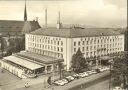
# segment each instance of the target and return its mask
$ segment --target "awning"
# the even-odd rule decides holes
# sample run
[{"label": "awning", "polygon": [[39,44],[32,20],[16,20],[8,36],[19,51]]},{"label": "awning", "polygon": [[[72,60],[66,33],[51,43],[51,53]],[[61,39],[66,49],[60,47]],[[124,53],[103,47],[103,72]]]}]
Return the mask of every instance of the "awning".
[{"label": "awning", "polygon": [[27,68],[31,70],[34,70],[39,68],[44,67],[44,66],[31,62],[18,57],[11,55],[13,56],[4,57],[4,59],[12,62]]}]

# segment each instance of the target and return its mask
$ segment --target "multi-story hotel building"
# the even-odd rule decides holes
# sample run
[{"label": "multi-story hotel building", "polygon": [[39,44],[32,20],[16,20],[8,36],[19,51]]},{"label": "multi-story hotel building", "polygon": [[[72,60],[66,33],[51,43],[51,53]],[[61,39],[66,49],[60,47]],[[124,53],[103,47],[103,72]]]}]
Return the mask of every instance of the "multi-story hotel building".
[{"label": "multi-story hotel building", "polygon": [[83,54],[85,58],[88,58],[100,56],[105,56],[109,54],[117,53],[123,51],[124,51],[124,35],[117,32],[112,29],[102,28],[84,28],[86,29],[78,28],[73,28],[65,29],[61,28],[57,29],[53,28],[54,29],[45,29],[41,28],[28,34],[26,34],[25,43],[26,46],[25,47],[26,51],[34,53],[41,55],[51,56],[52,57],[64,59],[64,65],[65,65],[67,70],[69,70],[71,65],[72,56],[77,52],[78,48],[80,48],[80,49]]},{"label": "multi-story hotel building", "polygon": [[86,59],[89,61],[89,58],[95,58],[95,60],[90,60],[90,62],[89,64],[94,62],[96,65],[97,67],[97,62],[101,60],[100,59],[96,59],[96,57],[100,57],[102,58],[112,54],[117,53],[124,51],[124,43],[125,37],[124,39],[124,34],[121,34],[112,29],[94,28],[84,28],[86,29],[80,28],[70,28],[66,29],[62,28],[41,28],[29,33],[28,32],[25,36],[25,51],[20,52],[7,57],[4,57],[1,61],[0,59],[1,67],[2,67],[6,69],[12,73],[22,78],[30,77],[36,74],[36,75],[44,73],[50,73],[54,71],[58,71],[59,69],[59,63],[62,62],[63,62],[64,65],[66,70],[70,70],[72,57],[77,51],[80,47],[80,49]]}]

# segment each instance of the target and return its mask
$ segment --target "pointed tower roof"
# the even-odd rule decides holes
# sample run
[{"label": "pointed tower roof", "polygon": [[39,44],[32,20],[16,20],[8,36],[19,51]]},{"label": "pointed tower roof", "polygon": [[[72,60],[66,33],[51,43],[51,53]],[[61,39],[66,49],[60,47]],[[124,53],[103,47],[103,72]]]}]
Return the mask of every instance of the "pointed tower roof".
[{"label": "pointed tower roof", "polygon": [[25,4],[24,15],[24,21],[27,21],[27,13],[26,4],[26,0],[25,0]]}]

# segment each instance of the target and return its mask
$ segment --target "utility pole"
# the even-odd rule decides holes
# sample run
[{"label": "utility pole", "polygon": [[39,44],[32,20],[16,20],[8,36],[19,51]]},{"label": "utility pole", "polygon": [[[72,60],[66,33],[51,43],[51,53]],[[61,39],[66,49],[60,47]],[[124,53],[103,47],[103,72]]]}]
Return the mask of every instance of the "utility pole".
[{"label": "utility pole", "polygon": [[109,85],[109,90],[111,90],[111,69],[112,61],[109,62],[110,66],[110,74]]}]

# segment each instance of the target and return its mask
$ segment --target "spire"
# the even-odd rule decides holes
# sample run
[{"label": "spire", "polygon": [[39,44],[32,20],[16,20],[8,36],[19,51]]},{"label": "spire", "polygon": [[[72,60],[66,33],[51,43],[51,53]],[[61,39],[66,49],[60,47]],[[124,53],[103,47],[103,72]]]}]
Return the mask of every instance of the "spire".
[{"label": "spire", "polygon": [[24,21],[27,21],[27,15],[26,4],[26,0],[25,0],[25,4],[24,15]]}]

